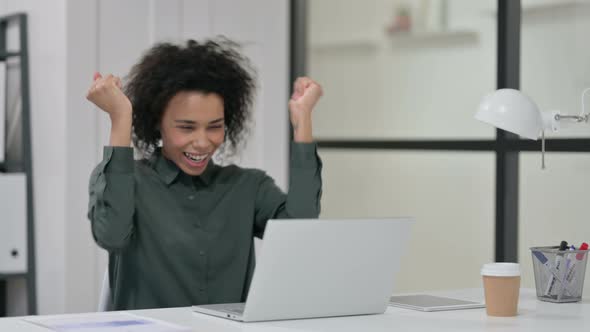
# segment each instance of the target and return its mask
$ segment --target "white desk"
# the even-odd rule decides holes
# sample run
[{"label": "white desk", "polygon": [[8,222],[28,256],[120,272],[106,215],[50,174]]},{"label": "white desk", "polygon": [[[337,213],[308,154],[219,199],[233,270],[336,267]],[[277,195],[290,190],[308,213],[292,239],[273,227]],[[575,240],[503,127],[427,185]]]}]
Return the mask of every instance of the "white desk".
[{"label": "white desk", "polygon": [[[390,332],[395,331],[538,331],[587,331],[590,326],[590,301],[587,297],[581,302],[569,304],[555,304],[538,301],[533,289],[523,289],[521,293],[518,316],[511,318],[488,317],[483,309],[477,309],[437,312],[422,312],[390,307],[384,315],[377,315],[331,318],[251,323],[241,323],[194,313],[188,308],[180,308],[130,311],[138,315],[159,319],[181,325],[192,327],[194,331],[220,332],[255,331],[270,332],[309,331],[335,332],[382,331]],[[47,332],[48,330],[27,323],[18,318],[2,318],[0,322],[0,332]],[[481,289],[472,289],[456,291],[429,293],[473,300],[483,300],[483,293]]]}]

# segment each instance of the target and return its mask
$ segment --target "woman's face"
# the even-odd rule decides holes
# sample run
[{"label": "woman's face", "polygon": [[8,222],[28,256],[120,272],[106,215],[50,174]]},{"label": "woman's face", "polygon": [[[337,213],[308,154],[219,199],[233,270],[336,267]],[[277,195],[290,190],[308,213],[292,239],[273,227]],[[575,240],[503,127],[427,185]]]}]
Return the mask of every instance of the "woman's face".
[{"label": "woman's face", "polygon": [[209,161],[219,146],[223,143],[225,135],[223,99],[217,94],[189,91],[176,94],[169,102],[164,112],[160,125],[162,140],[162,151],[164,156],[175,163],[185,173],[192,176],[197,176],[203,173]]}]

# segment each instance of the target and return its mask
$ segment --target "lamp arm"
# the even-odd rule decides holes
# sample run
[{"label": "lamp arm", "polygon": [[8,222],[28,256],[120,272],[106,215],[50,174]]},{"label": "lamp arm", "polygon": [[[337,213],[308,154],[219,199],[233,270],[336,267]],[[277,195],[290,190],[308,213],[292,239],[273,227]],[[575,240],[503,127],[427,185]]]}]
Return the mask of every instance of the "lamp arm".
[{"label": "lamp arm", "polygon": [[585,112],[585,95],[590,89],[590,88],[586,88],[582,93],[581,100],[582,109],[580,115],[563,115],[558,112],[560,111],[554,111],[542,112],[542,116],[543,128],[541,131],[541,169],[546,169],[545,160],[545,131],[547,130],[557,132],[559,128],[559,124],[561,120],[570,119],[577,123],[584,122],[588,122],[590,115]]},{"label": "lamp arm", "polygon": [[549,129],[551,128],[554,132],[558,128],[557,123],[562,120],[572,120],[577,123],[584,122],[589,122],[590,114],[586,113],[585,108],[585,96],[588,91],[590,91],[590,88],[586,88],[581,95],[581,106],[582,106],[581,110],[580,115],[569,115],[561,114],[558,112],[554,112],[549,116],[548,114],[543,116],[544,129]]},{"label": "lamp arm", "polygon": [[550,116],[548,115],[543,118],[545,128],[548,129],[550,128],[553,122],[553,129],[555,132],[557,128],[556,123],[562,120],[572,120],[577,123],[584,122],[589,122],[590,114],[585,113],[585,96],[588,91],[590,91],[590,88],[586,88],[582,93],[581,98],[581,105],[582,107],[580,115],[569,115],[561,114],[558,112],[553,112]]},{"label": "lamp arm", "polygon": [[588,122],[589,115],[588,114],[581,116],[583,115],[564,115],[556,114],[555,116],[555,120],[560,121],[558,120],[567,119],[572,119],[576,122]]}]

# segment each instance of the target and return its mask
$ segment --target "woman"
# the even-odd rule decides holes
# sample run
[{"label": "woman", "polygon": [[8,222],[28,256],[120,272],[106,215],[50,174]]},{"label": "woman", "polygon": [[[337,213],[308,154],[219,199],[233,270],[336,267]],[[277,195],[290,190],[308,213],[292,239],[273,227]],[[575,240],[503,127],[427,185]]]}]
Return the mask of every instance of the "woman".
[{"label": "woman", "polygon": [[[114,309],[119,310],[179,306],[214,303],[240,302],[245,300],[255,264],[253,236],[262,237],[267,220],[281,218],[317,218],[320,211],[321,181],[321,165],[312,136],[312,110],[323,93],[321,87],[310,78],[298,78],[294,84],[294,92],[289,101],[290,120],[293,127],[293,140],[291,148],[289,193],[283,193],[269,176],[260,170],[218,165],[211,159],[217,150],[222,159],[235,153],[244,142],[252,107],[255,85],[247,60],[235,50],[234,44],[226,40],[208,41],[200,43],[191,40],[184,46],[159,44],[150,49],[132,70],[124,93],[119,77],[96,73],[87,98],[111,117],[110,145],[104,148],[104,159],[94,170],[90,180],[90,199],[88,216],[91,222],[92,233],[97,244],[109,252],[109,276]],[[143,152],[144,158],[134,162],[131,138],[136,146]]]}]

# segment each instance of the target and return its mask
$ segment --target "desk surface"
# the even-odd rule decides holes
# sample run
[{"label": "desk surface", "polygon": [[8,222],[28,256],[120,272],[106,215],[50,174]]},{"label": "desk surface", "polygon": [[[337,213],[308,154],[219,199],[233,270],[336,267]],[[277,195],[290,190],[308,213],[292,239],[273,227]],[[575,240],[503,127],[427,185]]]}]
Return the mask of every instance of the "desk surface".
[{"label": "desk surface", "polygon": [[[422,312],[399,308],[389,307],[385,314],[375,315],[314,319],[251,323],[239,323],[220,318],[194,313],[188,308],[178,308],[131,311],[133,313],[143,316],[162,320],[181,325],[192,327],[194,331],[221,332],[262,331],[273,332],[306,331],[338,332],[357,331],[490,331],[584,331],[590,324],[590,299],[586,298],[582,302],[566,304],[556,304],[538,301],[533,289],[522,289],[519,305],[519,316],[509,318],[488,317],[484,309],[475,309],[439,312]],[[0,319],[0,331],[23,332],[47,332],[48,330],[28,323],[17,317]],[[483,297],[482,289],[463,290],[442,292],[429,292],[429,294],[448,296],[470,300],[482,301]]]}]

